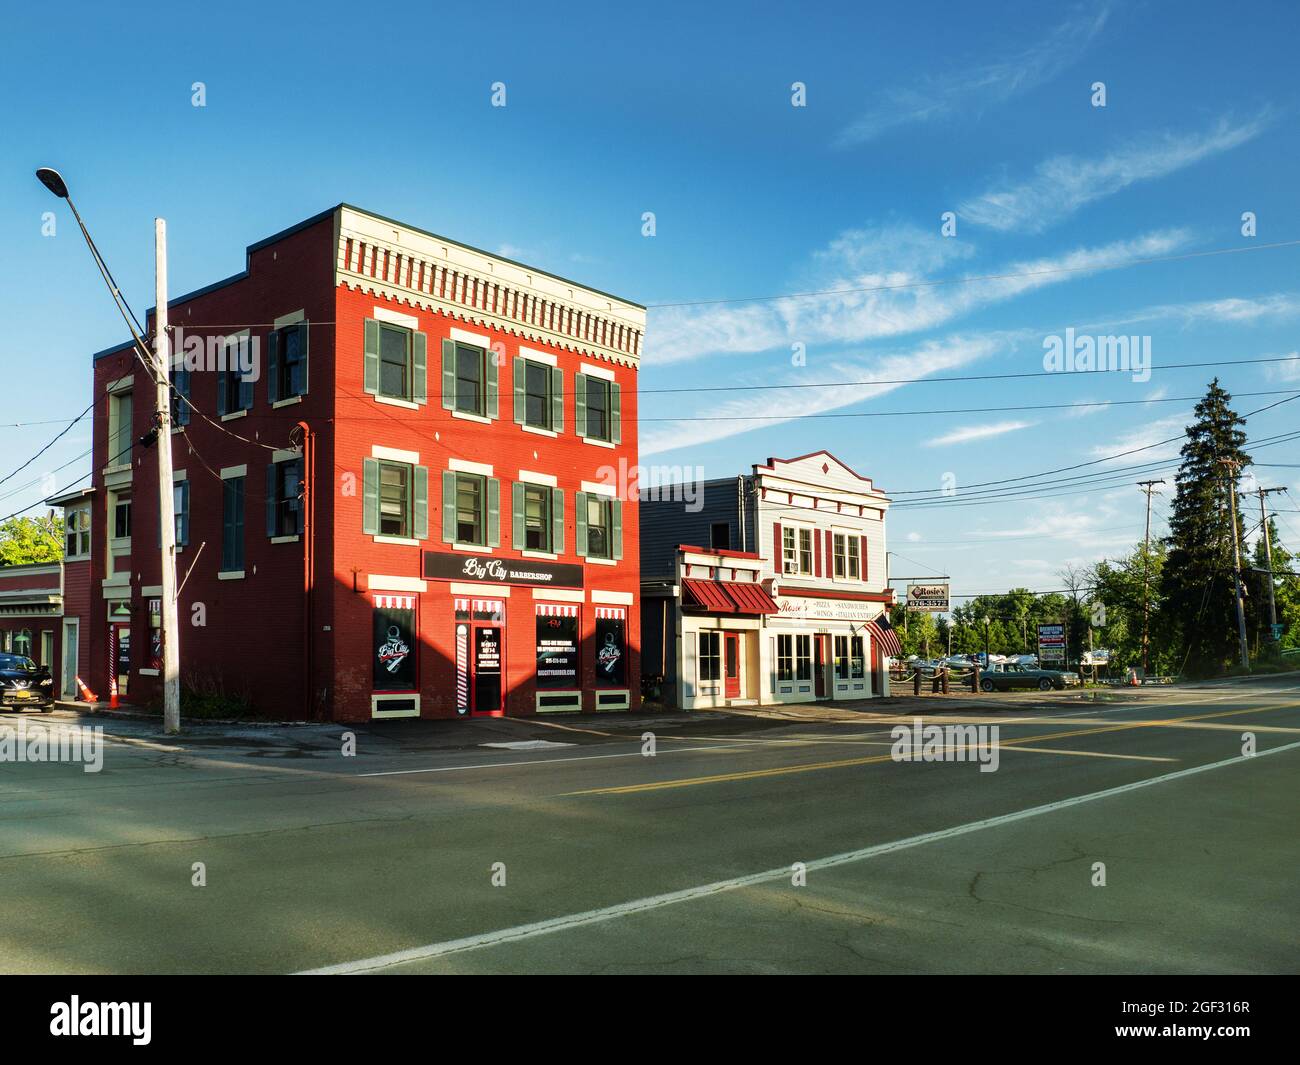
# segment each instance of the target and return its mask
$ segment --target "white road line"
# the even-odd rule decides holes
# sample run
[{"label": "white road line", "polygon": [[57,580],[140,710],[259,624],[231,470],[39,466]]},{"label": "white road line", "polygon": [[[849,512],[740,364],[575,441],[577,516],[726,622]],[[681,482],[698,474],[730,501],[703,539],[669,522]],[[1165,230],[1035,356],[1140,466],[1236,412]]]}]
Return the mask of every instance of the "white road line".
[{"label": "white road line", "polygon": [[[783,867],[597,909],[387,954],[303,971],[296,975],[345,975],[362,973],[494,946],[613,920],[667,906],[788,878],[791,868]],[[808,872],[852,863],[1004,825],[1272,755],[1300,749],[1300,741],[1247,755],[1189,768],[1119,786],[949,828],[805,862]]]},{"label": "white road line", "polygon": [[[378,777],[400,775],[439,773],[494,768],[583,761],[633,757],[645,757],[638,751],[591,756],[579,756],[522,760],[502,762],[458,765],[454,766],[349,774],[358,777]],[[656,757],[666,754],[685,753],[695,751],[713,751],[731,748],[723,745],[700,747],[666,749],[658,753]]]}]

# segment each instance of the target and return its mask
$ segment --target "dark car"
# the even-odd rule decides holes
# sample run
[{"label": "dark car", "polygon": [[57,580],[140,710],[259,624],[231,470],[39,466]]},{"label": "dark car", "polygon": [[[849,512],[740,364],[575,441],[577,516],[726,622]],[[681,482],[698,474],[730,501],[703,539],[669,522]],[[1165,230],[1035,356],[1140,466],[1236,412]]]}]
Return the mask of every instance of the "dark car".
[{"label": "dark car", "polygon": [[1034,688],[1042,690],[1061,689],[1071,685],[1078,685],[1080,679],[1076,673],[1046,669],[1033,669],[1010,664],[981,673],[980,686],[982,691],[1007,691],[1019,688]]},{"label": "dark car", "polygon": [[45,712],[51,712],[54,708],[53,683],[49,669],[38,665],[27,656],[0,653],[0,700],[5,708],[38,708]]}]

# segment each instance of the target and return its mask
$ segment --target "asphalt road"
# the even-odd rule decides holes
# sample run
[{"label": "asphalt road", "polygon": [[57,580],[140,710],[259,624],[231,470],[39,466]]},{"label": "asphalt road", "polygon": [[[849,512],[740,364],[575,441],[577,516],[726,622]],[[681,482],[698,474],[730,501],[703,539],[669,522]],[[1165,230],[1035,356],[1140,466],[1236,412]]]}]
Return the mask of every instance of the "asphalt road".
[{"label": "asphalt road", "polygon": [[[1097,703],[1074,696],[1005,695],[935,712],[924,700],[881,712],[807,711],[794,718],[571,718],[503,725],[502,737],[565,744],[529,750],[448,747],[450,730],[357,729],[357,754],[343,756],[337,727],[159,739],[149,725],[111,724],[100,773],[72,764],[0,762],[0,894],[8,904],[0,932],[0,971],[12,973],[285,973],[307,971],[404,973],[631,972],[1278,973],[1300,970],[1300,676],[1260,682],[1116,693]],[[890,729],[926,709],[926,722],[996,724],[1001,732],[996,772],[967,761],[893,761]],[[70,729],[77,717],[23,715],[28,731]],[[642,733],[655,732],[656,754],[644,756]],[[1243,734],[1253,733],[1256,755],[1243,757]],[[194,886],[194,863],[203,863],[206,885]]]}]

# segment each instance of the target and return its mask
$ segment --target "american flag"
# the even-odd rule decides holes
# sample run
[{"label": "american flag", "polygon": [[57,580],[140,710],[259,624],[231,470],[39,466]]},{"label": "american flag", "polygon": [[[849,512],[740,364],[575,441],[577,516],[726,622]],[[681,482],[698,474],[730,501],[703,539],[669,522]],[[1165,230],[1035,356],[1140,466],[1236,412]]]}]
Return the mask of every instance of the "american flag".
[{"label": "american flag", "polygon": [[896,633],[889,620],[887,613],[882,613],[878,618],[867,622],[867,627],[875,638],[886,655],[897,659],[902,658],[902,648]]}]

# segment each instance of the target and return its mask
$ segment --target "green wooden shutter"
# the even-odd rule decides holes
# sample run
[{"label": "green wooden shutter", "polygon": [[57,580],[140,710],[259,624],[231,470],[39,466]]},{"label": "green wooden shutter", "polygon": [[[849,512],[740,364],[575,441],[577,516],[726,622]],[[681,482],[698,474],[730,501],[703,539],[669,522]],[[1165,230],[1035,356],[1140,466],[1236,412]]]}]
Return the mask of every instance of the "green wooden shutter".
[{"label": "green wooden shutter", "polygon": [[586,415],[586,376],[575,371],[574,378],[574,391],[575,431],[578,436],[585,438],[587,434]]},{"label": "green wooden shutter", "polygon": [[449,410],[455,409],[456,376],[455,371],[455,343],[449,339],[443,339],[442,344],[442,408]]},{"label": "green wooden shutter", "polygon": [[611,442],[616,444],[621,443],[621,385],[611,382],[609,391],[610,395],[610,412]]},{"label": "green wooden shutter", "polygon": [[587,524],[587,504],[588,496],[587,492],[577,491],[575,495],[575,552],[580,556],[586,556],[588,547]]},{"label": "green wooden shutter", "polygon": [[415,471],[415,540],[428,540],[429,536],[429,466],[416,466]]},{"label": "green wooden shutter", "polygon": [[519,480],[512,483],[512,544],[515,550],[523,550],[525,546],[525,484]]},{"label": "green wooden shutter", "polygon": [[551,551],[558,555],[563,553],[565,549],[565,534],[564,497],[563,489],[553,488],[551,492],[551,512],[552,526]]},{"label": "green wooden shutter", "polygon": [[379,386],[379,353],[380,335],[379,323],[372,319],[365,319],[363,388],[367,393],[378,394]]},{"label": "green wooden shutter", "polygon": [[[216,411],[219,416],[228,413],[226,400],[227,394],[227,377],[229,370],[220,370],[217,374],[217,396]],[[117,464],[121,460],[114,455],[110,455],[110,464]]]},{"label": "green wooden shutter", "polygon": [[499,415],[498,382],[498,365],[496,352],[489,347],[484,353],[485,365],[486,395],[485,410],[486,416],[490,419],[496,419]]},{"label": "green wooden shutter", "polygon": [[551,423],[550,428],[557,433],[563,432],[564,390],[564,372],[561,368],[556,367],[551,370]]},{"label": "green wooden shutter", "polygon": [[515,424],[521,424],[525,423],[526,403],[525,393],[526,385],[526,361],[519,356],[512,360],[513,390],[513,412]]},{"label": "green wooden shutter", "polygon": [[266,517],[266,533],[269,539],[277,536],[276,523],[276,473],[277,467],[275,463],[269,463],[266,468],[266,499],[265,503]]},{"label": "green wooden shutter", "polygon": [[253,403],[253,399],[254,385],[252,380],[244,377],[241,372],[239,375],[239,409],[244,410],[251,410]]},{"label": "green wooden shutter", "polygon": [[273,404],[281,398],[278,392],[281,339],[279,330],[272,330],[268,337],[268,357],[267,362],[268,384],[268,401]]},{"label": "green wooden shutter", "polygon": [[444,471],[442,475],[442,541],[448,543],[454,543],[456,538],[456,474],[452,471]]},{"label": "green wooden shutter", "polygon": [[190,484],[188,478],[180,482],[181,490],[180,530],[179,543],[186,546],[189,541]]},{"label": "green wooden shutter", "polygon": [[487,546],[492,547],[499,546],[500,537],[499,533],[500,481],[496,478],[486,478],[486,532]]},{"label": "green wooden shutter", "polygon": [[427,334],[420,332],[414,332],[412,339],[413,348],[412,361],[412,400],[418,404],[427,404]]},{"label": "green wooden shutter", "polygon": [[379,461],[372,458],[364,458],[363,463],[363,533],[377,536],[379,529]]}]

